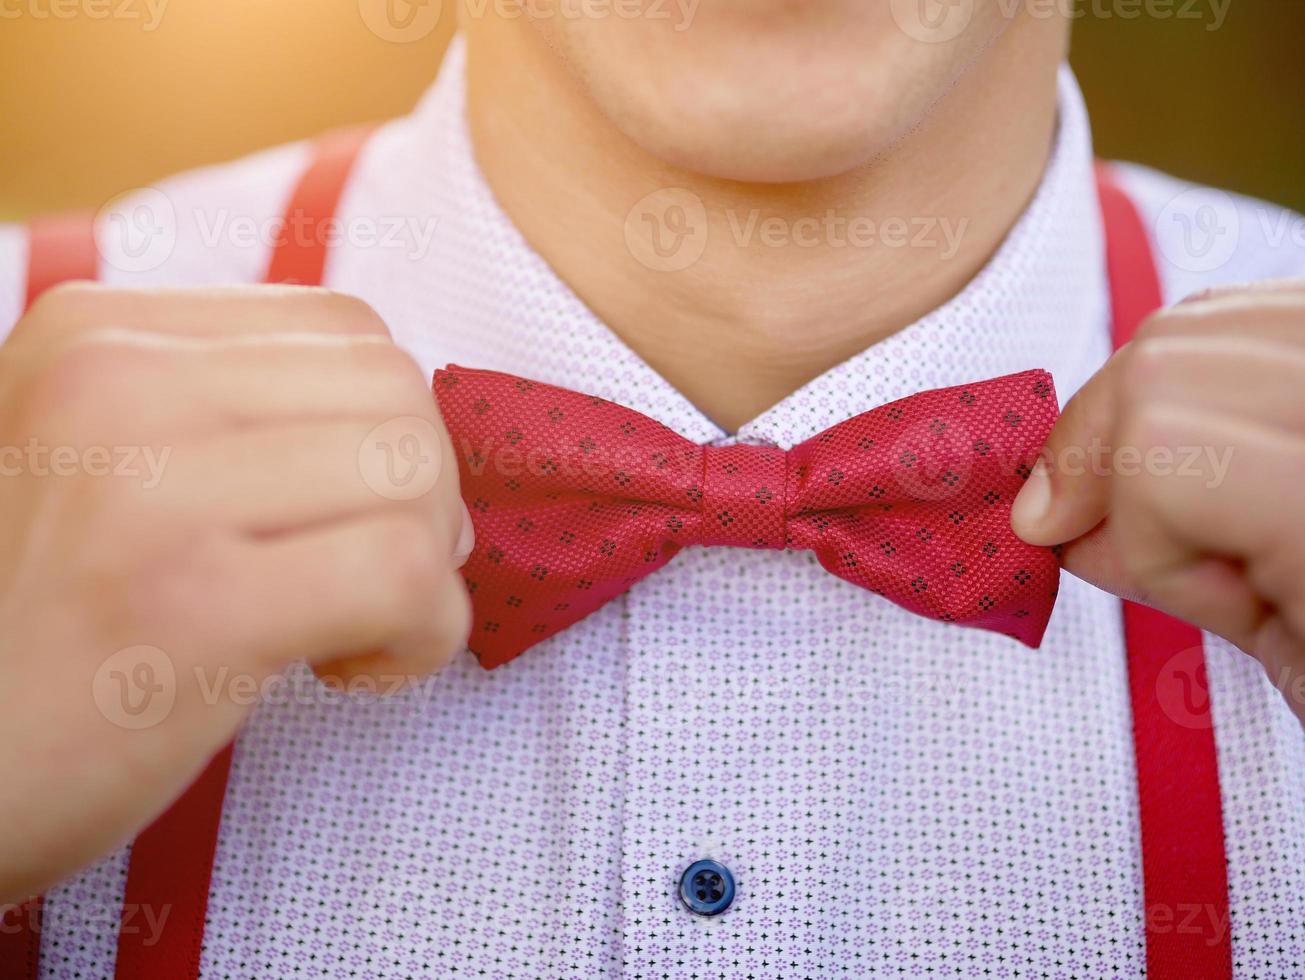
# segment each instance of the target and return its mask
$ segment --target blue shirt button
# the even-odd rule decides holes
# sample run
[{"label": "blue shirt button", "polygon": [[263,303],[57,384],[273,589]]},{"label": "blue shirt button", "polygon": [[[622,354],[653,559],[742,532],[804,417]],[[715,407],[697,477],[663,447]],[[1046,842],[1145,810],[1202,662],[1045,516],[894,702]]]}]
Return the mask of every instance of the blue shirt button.
[{"label": "blue shirt button", "polygon": [[719,915],[732,905],[735,895],[735,880],[730,870],[720,863],[710,860],[701,860],[691,865],[683,874],[680,881],[679,893],[684,905],[693,913],[707,917]]}]

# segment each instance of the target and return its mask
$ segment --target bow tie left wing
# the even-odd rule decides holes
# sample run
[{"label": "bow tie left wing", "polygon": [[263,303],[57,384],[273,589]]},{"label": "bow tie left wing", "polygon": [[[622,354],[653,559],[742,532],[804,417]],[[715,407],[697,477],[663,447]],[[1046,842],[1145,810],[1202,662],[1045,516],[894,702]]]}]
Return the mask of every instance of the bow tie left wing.
[{"label": "bow tie left wing", "polygon": [[703,449],[654,420],[606,400],[500,373],[451,366],[435,375],[434,390],[457,455],[463,494],[476,526],[477,546],[463,570],[477,612],[469,646],[486,668],[493,668],[581,620],[665,564],[687,543],[698,540]]}]

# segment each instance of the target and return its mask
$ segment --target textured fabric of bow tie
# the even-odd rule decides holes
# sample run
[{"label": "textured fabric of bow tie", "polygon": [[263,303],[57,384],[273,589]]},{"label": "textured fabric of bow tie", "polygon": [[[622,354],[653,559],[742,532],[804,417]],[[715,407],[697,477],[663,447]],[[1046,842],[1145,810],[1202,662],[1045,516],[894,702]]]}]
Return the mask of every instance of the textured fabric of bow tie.
[{"label": "textured fabric of bow tie", "polygon": [[475,613],[469,646],[487,669],[498,666],[599,609],[668,562],[686,545],[809,550],[831,574],[928,618],[1001,632],[1036,648],[1051,614],[1059,582],[1059,562],[1051,550],[1026,545],[1010,530],[1010,507],[1059,414],[1051,376],[1040,370],[914,395],[843,422],[788,451],[765,445],[700,446],[638,412],[605,400],[495,372],[451,367],[435,374],[434,391],[458,458],[463,496],[473,516],[477,545],[464,570]]}]

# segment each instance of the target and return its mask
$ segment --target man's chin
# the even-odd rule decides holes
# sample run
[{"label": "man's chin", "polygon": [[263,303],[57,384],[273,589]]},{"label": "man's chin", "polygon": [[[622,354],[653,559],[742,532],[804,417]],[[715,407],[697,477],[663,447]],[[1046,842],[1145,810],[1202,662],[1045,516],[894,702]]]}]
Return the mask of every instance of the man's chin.
[{"label": "man's chin", "polygon": [[791,45],[753,38],[750,43],[696,44],[689,50],[667,49],[655,63],[649,63],[638,48],[627,51],[625,74],[617,74],[611,51],[582,66],[581,81],[600,111],[628,137],[657,158],[677,168],[715,178],[754,183],[796,183],[823,179],[854,171],[884,153],[911,131],[955,83],[965,66],[935,49],[881,39],[858,50],[846,44],[820,59]]},{"label": "man's chin", "polygon": [[748,183],[782,184],[808,182],[830,178],[856,170],[889,149],[911,127],[912,118],[905,102],[879,108],[868,99],[858,105],[813,96],[807,109],[780,104],[780,100],[763,97],[737,100],[728,105],[711,105],[706,99],[687,96],[681,100],[664,97],[641,107],[627,104],[608,116],[625,135],[657,159],[677,169],[711,178]]}]

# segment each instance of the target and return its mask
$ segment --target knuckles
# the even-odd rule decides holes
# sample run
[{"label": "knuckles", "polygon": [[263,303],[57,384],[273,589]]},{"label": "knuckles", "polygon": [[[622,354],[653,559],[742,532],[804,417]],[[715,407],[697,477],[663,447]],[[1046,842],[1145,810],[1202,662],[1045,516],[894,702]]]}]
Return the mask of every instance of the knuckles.
[{"label": "knuckles", "polygon": [[394,521],[379,545],[386,556],[394,594],[396,622],[427,637],[422,658],[425,668],[432,671],[441,669],[464,647],[471,623],[471,605],[461,576],[452,566],[444,544],[429,522],[413,515]]},{"label": "knuckles", "polygon": [[1126,418],[1130,410],[1144,404],[1156,381],[1167,367],[1162,338],[1154,333],[1139,336],[1120,356],[1120,376],[1116,391],[1121,417]]},{"label": "knuckles", "polygon": [[391,336],[388,327],[377,311],[367,302],[358,297],[325,289],[318,295],[317,299],[329,307],[332,313],[337,314],[359,332],[385,337]]},{"label": "knuckles", "polygon": [[357,372],[360,384],[372,384],[382,390],[400,392],[407,399],[413,401],[413,415],[429,415],[433,412],[434,398],[420,369],[412,357],[394,344],[365,343],[350,346],[347,350]]},{"label": "knuckles", "polygon": [[[1219,301],[1241,295],[1237,293],[1212,290],[1186,302],[1157,311],[1150,316],[1140,325],[1130,348],[1136,348],[1150,340],[1172,338],[1208,332],[1209,323],[1229,318],[1227,312]],[[1235,329],[1234,324],[1230,323],[1230,330]]]},{"label": "knuckles", "polygon": [[201,646],[219,639],[208,635],[234,611],[221,609],[226,586],[240,570],[236,546],[216,532],[204,532],[140,547],[144,534],[128,534],[114,542],[103,538],[81,554],[77,578],[82,595],[81,608],[93,611],[99,636],[123,638],[123,642],[141,642],[167,649]]},{"label": "knuckles", "polygon": [[389,566],[397,606],[407,615],[420,614],[429,609],[432,596],[437,595],[448,573],[448,560],[441,552],[441,543],[430,522],[417,515],[401,515],[386,524],[376,545]]},{"label": "knuckles", "polygon": [[96,310],[101,304],[104,297],[115,291],[95,282],[73,281],[58,284],[45,291],[33,303],[15,329],[15,333],[39,332],[40,326],[53,323],[76,324],[93,321]]},{"label": "knuckles", "polygon": [[27,425],[39,430],[53,426],[61,434],[72,436],[85,432],[111,430],[119,420],[139,415],[138,409],[148,406],[153,383],[159,376],[160,360],[157,354],[123,345],[97,342],[92,334],[80,342],[72,343],[31,371],[20,388],[18,413]]},{"label": "knuckles", "polygon": [[[217,304],[251,295],[251,288],[211,291],[131,291],[78,282],[59,285],[40,296],[13,333],[26,355],[11,360],[7,415],[29,427],[58,423],[65,434],[74,436],[87,427],[101,432],[117,424],[166,419],[166,407],[156,403],[180,352],[165,346],[123,342],[123,332],[133,332],[144,311],[154,306],[152,318],[158,320],[158,304],[176,304],[184,297],[187,302]],[[357,297],[320,288],[290,287],[258,287],[258,301],[276,309],[289,331],[331,323],[334,333],[388,339],[390,331],[372,306]],[[406,393],[415,411],[429,411],[430,394],[413,359],[392,343],[342,344],[338,350],[358,368],[359,382]]]},{"label": "knuckles", "polygon": [[[59,529],[61,539],[76,543],[71,558],[56,576],[72,601],[98,620],[97,634],[166,647],[173,639],[193,648],[222,645],[222,632],[243,614],[222,604],[241,591],[231,586],[243,572],[239,558],[248,548],[223,528],[210,526],[204,515],[169,511],[137,480],[81,474],[42,485],[41,520]],[[127,298],[96,285],[78,283],[59,286],[42,295],[24,319],[21,357],[15,352],[15,371],[4,391],[6,428],[56,445],[151,445],[152,418],[167,418],[163,384],[179,355],[165,346],[114,342],[112,332],[132,328],[130,313],[136,303],[176,302],[178,298],[139,293]],[[398,503],[388,520],[378,523],[374,542],[391,595],[389,612],[398,629],[423,636],[440,667],[462,648],[471,623],[470,603],[460,576],[450,565],[448,531],[424,509]],[[389,330],[373,308],[355,297],[323,290],[297,289],[259,294],[269,302],[284,304],[286,328],[331,320],[346,333],[388,338]],[[340,344],[341,356],[355,358],[368,383],[411,394],[412,414],[439,420],[430,391],[413,359],[391,343]],[[453,484],[450,521],[461,520]]]},{"label": "knuckles", "polygon": [[442,655],[439,666],[446,666],[454,656],[465,648],[473,625],[473,611],[470,597],[460,575],[455,575],[442,610],[444,615],[441,641],[442,645]]},{"label": "knuckles", "polygon": [[263,286],[258,288],[270,303],[282,304],[286,307],[287,329],[293,329],[296,321],[303,323],[331,323],[346,328],[343,332],[389,338],[390,332],[385,322],[370,304],[356,296],[322,287],[288,286]]}]

